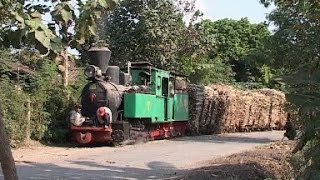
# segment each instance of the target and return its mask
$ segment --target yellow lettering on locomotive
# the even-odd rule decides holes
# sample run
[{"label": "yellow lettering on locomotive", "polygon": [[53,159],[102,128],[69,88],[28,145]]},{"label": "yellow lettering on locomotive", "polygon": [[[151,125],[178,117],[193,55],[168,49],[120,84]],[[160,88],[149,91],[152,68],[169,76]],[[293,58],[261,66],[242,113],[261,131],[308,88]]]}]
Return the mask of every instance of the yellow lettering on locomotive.
[{"label": "yellow lettering on locomotive", "polygon": [[151,101],[147,101],[146,106],[147,104],[147,111],[150,111],[151,107]]}]

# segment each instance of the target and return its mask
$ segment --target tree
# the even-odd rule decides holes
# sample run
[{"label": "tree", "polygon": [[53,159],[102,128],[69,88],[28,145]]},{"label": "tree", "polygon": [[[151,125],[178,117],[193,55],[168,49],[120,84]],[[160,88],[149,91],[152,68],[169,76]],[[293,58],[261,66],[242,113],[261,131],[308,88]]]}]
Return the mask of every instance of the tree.
[{"label": "tree", "polygon": [[[209,52],[209,56],[213,61],[215,58],[222,59],[226,63],[230,65],[235,73],[235,77],[237,81],[252,81],[251,79],[260,75],[256,73],[256,67],[253,63],[260,60],[256,59],[247,60],[247,56],[253,51],[257,49],[262,46],[265,39],[271,35],[266,25],[262,24],[252,24],[245,18],[240,20],[224,19],[215,21],[207,20],[200,22],[200,26],[202,26],[203,35],[207,36],[207,39],[214,38],[215,42],[215,48]],[[253,81],[258,81],[256,80],[254,78]]]},{"label": "tree", "polygon": [[[0,161],[3,173],[5,179],[12,180],[17,180],[18,178],[18,176],[16,170],[15,164],[10,147],[9,139],[5,131],[4,123],[2,117],[1,113],[0,115]],[[0,110],[1,112],[1,108],[0,106]]]},{"label": "tree", "polygon": [[319,171],[320,165],[320,152],[319,148],[320,142],[320,123],[319,119],[320,101],[320,77],[319,73],[320,51],[319,45],[320,33],[320,23],[319,19],[320,15],[320,2],[313,0],[295,0],[291,1],[271,0],[261,0],[267,7],[271,2],[275,4],[277,8],[269,15],[269,20],[277,27],[272,38],[273,46],[271,49],[275,63],[289,70],[288,74],[282,77],[279,81],[286,85],[288,93],[288,100],[292,103],[295,108],[294,110],[299,114],[295,125],[302,128],[302,136],[294,152],[302,152],[295,155],[304,154],[299,159],[300,163],[298,169],[298,178],[307,179],[319,179],[320,175]]},{"label": "tree", "polygon": [[7,74],[8,71],[7,62],[5,61],[12,60],[8,52],[9,51],[4,51],[0,49],[0,56],[1,54],[0,61],[0,69],[1,85],[0,92],[1,90],[1,96],[0,101],[1,99],[0,106],[0,160],[1,166],[3,173],[5,179],[18,179],[15,164],[10,147],[10,142],[7,133],[9,128],[5,128],[3,109],[1,108],[5,107],[4,102],[4,98],[3,89],[5,89],[5,86],[1,86],[5,83],[2,82],[7,80],[5,76],[4,78],[4,74],[8,75]]},{"label": "tree", "polygon": [[107,28],[107,35],[108,33],[110,47],[113,54],[112,63],[119,64],[129,61],[148,61],[159,67],[169,67],[175,58],[176,58],[177,46],[181,30],[184,26],[183,21],[183,14],[177,10],[172,1],[166,0],[155,1],[151,0],[123,0],[117,7],[110,16]]},{"label": "tree", "polygon": [[[118,4],[116,8],[110,15],[107,20],[106,27],[107,42],[109,43],[112,54],[111,63],[117,65],[122,65],[129,61],[149,61],[157,67],[180,72],[189,76],[198,78],[191,78],[192,82],[210,83],[208,81],[214,74],[221,75],[228,74],[224,77],[230,76],[229,71],[221,71],[225,65],[224,63],[219,61],[213,66],[208,64],[207,51],[214,49],[214,36],[205,36],[202,24],[197,24],[198,20],[203,14],[194,8],[194,2],[174,0],[176,1],[166,0],[155,1],[149,0],[137,0],[131,1],[125,0]],[[190,19],[187,24],[184,20],[185,15],[189,15]],[[217,74],[218,72],[223,74]]]},{"label": "tree", "polygon": [[182,65],[184,69],[184,71],[189,77],[189,79],[191,83],[200,84],[206,85],[214,83],[223,83],[227,84],[232,83],[235,81],[234,77],[234,73],[230,65],[226,64],[222,59],[215,58],[217,59],[211,59],[208,57],[203,55],[194,60],[190,59],[186,59],[184,60]]},{"label": "tree", "polygon": [[[63,0],[59,1],[55,0],[51,1],[44,0],[49,4],[41,4],[44,2],[35,3],[34,1],[8,0],[2,0],[0,3],[0,23],[1,27],[0,32],[0,46],[18,48],[25,47],[38,49],[41,53],[52,56],[58,63],[62,63],[62,69],[65,88],[68,86],[68,68],[69,56],[67,50],[69,46],[77,47],[85,41],[85,39],[91,36],[96,36],[96,19],[100,18],[101,14],[110,9],[115,5],[115,1],[111,0],[97,0],[87,1],[84,5],[81,0],[76,1],[78,8],[73,8],[71,1]],[[6,179],[17,179],[17,176],[8,138],[6,134],[3,121],[1,116],[0,121],[0,155],[1,165]],[[43,21],[42,16],[49,12],[51,13],[52,19],[53,21],[47,24]],[[76,16],[77,9],[80,13],[80,16]],[[54,10],[50,12],[52,7]]]},{"label": "tree", "polygon": [[[97,36],[97,27],[96,20],[100,18],[102,14],[111,9],[115,6],[115,0],[94,0],[88,1],[84,4],[81,0],[77,0],[75,5],[70,1],[65,0],[57,1],[48,1],[47,5],[43,5],[41,2],[37,3],[26,1],[14,1],[4,0],[0,5],[1,9],[8,8],[6,11],[0,11],[0,13],[5,15],[0,21],[4,27],[3,33],[1,38],[3,45],[10,46],[19,47],[22,45],[33,46],[47,55],[51,55],[61,67],[59,68],[63,75],[63,82],[64,86],[68,87],[68,69],[70,56],[66,50],[70,47],[80,48],[80,45],[84,43],[86,39],[90,38],[92,36]],[[49,13],[49,11],[53,20],[47,24],[43,22],[42,15]],[[75,15],[77,11],[79,11],[79,15]],[[12,37],[19,37],[13,40]],[[55,9],[50,12],[50,8]]]},{"label": "tree", "polygon": [[[157,1],[151,0],[123,0],[110,15],[108,19],[106,32],[109,45],[112,52],[112,56],[111,63],[118,65],[124,64],[128,61],[147,61],[152,63],[157,67],[177,70],[181,63],[178,61],[182,60],[181,55],[192,54],[196,48],[194,40],[199,40],[197,33],[191,26],[187,27],[183,20],[184,14],[188,13],[197,15],[200,12],[194,11],[193,3],[189,4],[185,1],[181,1],[161,0]],[[199,45],[197,49],[202,49]],[[192,53],[190,51],[192,46]],[[187,52],[183,50],[190,50]],[[186,41],[188,37],[190,39]]]}]

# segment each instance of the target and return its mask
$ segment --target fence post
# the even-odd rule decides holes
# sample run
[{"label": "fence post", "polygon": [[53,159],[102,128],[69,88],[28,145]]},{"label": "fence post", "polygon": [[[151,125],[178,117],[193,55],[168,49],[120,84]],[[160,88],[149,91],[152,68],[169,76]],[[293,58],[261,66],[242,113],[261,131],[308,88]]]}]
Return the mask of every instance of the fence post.
[{"label": "fence post", "polygon": [[31,102],[29,98],[27,101],[27,117],[26,122],[27,120],[26,135],[26,140],[30,140],[31,134]]}]

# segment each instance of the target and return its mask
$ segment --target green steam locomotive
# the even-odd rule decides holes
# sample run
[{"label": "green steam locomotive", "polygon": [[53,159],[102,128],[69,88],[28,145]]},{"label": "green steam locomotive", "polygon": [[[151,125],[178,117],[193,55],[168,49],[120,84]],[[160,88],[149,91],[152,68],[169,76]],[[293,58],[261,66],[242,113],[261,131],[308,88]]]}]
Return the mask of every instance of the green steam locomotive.
[{"label": "green steam locomotive", "polygon": [[111,54],[110,50],[105,47],[94,47],[89,50],[90,64],[85,70],[85,74],[89,82],[83,87],[81,98],[81,109],[75,110],[70,117],[70,129],[73,139],[78,143],[83,145],[90,144],[97,142],[105,142],[120,143],[129,140],[143,139],[148,140],[168,138],[185,134],[189,118],[187,84],[186,78],[182,75],[176,73],[155,68],[152,64],[145,62],[129,62],[126,68],[121,69],[117,66],[109,66],[109,62]]}]

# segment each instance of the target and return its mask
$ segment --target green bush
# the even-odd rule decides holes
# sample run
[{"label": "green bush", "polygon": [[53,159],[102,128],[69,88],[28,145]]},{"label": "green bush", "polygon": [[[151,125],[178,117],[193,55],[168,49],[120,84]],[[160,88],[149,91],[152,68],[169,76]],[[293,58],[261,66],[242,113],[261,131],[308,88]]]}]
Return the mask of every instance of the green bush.
[{"label": "green bush", "polygon": [[26,120],[27,111],[25,107],[27,100],[28,97],[22,92],[21,91],[17,91],[7,79],[6,80],[2,80],[0,84],[0,95],[2,112],[4,122],[6,127],[6,130],[11,140],[11,144],[12,146],[16,146],[18,145],[25,139],[26,135],[26,129],[27,125]]},{"label": "green bush", "polygon": [[60,81],[58,72],[56,70],[56,66],[53,62],[48,60],[49,61],[44,61],[42,67],[39,71],[38,75],[35,79],[35,90],[32,95],[37,98],[33,100],[33,109],[38,112],[33,115],[34,132],[32,134],[34,139],[47,141],[48,142],[65,142],[67,139],[68,131],[66,118],[69,111],[74,104],[78,102],[81,90],[85,81],[84,80],[84,76],[79,75],[78,81],[67,89],[61,85],[56,84],[62,84]]},{"label": "green bush", "polygon": [[57,69],[57,67],[52,60],[44,59],[39,57],[36,72],[31,78],[21,74],[19,78],[21,82],[18,82],[16,77],[8,65],[12,62],[16,60],[14,56],[7,51],[0,50],[0,73],[1,77],[0,82],[0,96],[1,108],[6,130],[11,141],[11,146],[17,146],[25,140],[27,133],[27,113],[29,109],[26,106],[28,101],[31,101],[31,112],[30,131],[31,139],[48,142],[66,142],[68,133],[66,117],[70,109],[75,103],[79,101],[81,90],[85,82],[84,74],[83,76],[81,72],[77,81],[67,89],[61,85],[61,77]]}]

